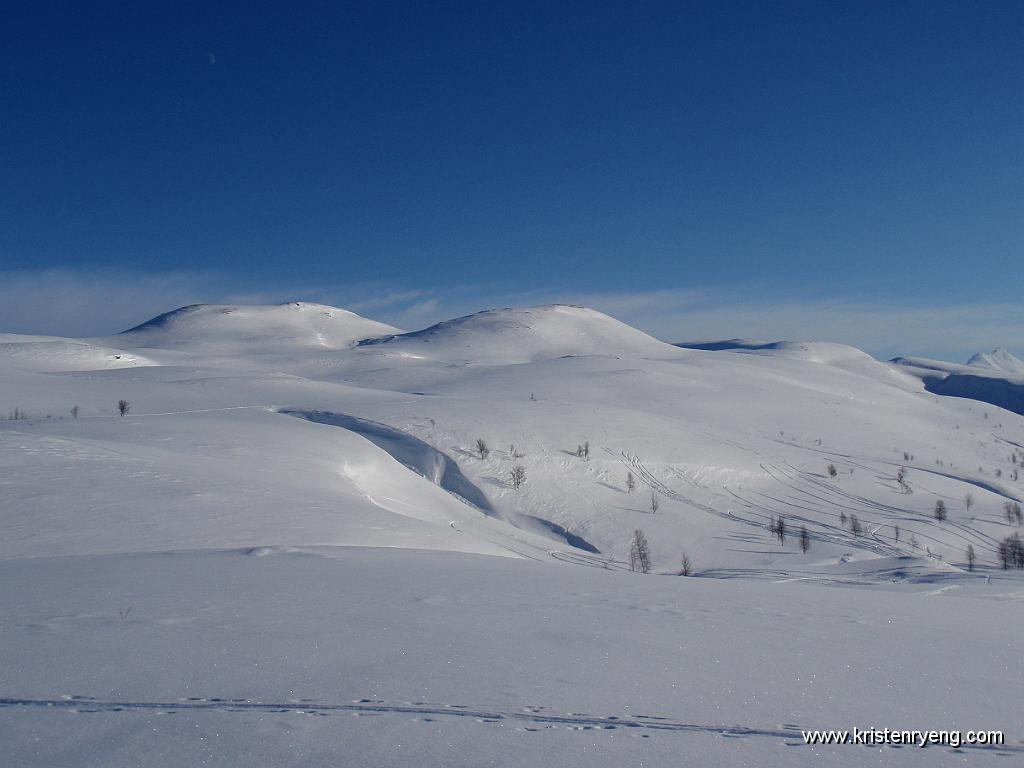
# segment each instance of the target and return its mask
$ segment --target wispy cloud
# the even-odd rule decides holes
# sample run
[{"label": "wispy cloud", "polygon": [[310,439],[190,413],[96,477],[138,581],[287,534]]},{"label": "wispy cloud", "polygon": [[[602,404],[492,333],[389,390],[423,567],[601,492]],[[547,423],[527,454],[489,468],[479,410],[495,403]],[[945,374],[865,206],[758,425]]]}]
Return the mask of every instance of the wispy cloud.
[{"label": "wispy cloud", "polygon": [[78,336],[106,334],[145,320],[155,308],[170,309],[176,304],[181,305],[202,301],[209,287],[205,276],[195,274],[172,273],[149,276],[134,276],[117,273],[91,273],[54,269],[0,274],[0,328],[7,332]]},{"label": "wispy cloud", "polygon": [[882,358],[909,353],[961,361],[976,351],[1002,346],[1018,353],[1024,350],[1024,322],[1016,305],[985,303],[938,305],[911,304],[900,297],[865,293],[840,299],[814,297],[762,298],[752,291],[672,290],[593,292],[545,290],[505,292],[493,286],[452,285],[441,288],[415,288],[377,283],[338,285],[291,285],[269,290],[241,290],[228,278],[212,273],[170,273],[147,276],[50,270],[0,274],[0,331],[75,336],[105,335],[122,330],[160,313],[190,303],[274,303],[292,300],[318,301],[339,306],[406,329],[417,329],[438,321],[492,307],[569,303],[592,307],[671,342],[733,338],[828,340],[851,344]]}]

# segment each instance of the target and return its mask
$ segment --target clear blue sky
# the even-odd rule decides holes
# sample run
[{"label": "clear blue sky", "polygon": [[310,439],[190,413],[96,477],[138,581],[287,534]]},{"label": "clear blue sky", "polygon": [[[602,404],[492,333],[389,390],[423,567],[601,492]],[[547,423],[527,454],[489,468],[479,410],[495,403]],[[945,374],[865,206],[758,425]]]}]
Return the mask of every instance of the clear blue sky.
[{"label": "clear blue sky", "polygon": [[[287,290],[326,300],[356,285],[435,296],[433,309],[487,304],[491,296],[617,296],[679,291],[736,304],[814,301],[885,302],[913,306],[1019,304],[1024,277],[1024,6],[1021,2],[733,3],[703,3],[211,3],[26,3],[6,9],[0,42],[0,268],[23,279],[55,269],[87,280],[98,275],[203,275],[201,293],[274,295]],[[769,323],[736,332],[751,337],[776,329]],[[696,334],[659,327],[660,334],[689,339]],[[456,285],[460,302],[444,300]]]}]

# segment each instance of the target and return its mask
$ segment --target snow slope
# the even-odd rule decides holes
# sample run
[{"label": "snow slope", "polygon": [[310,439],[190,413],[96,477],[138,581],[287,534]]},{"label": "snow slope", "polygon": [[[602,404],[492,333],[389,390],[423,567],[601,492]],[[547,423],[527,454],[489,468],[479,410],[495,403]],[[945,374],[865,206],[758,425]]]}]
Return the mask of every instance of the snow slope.
[{"label": "snow slope", "polygon": [[998,348],[991,353],[979,353],[973,356],[966,365],[915,357],[899,357],[892,360],[892,364],[918,378],[929,391],[941,395],[972,399],[992,404],[1018,414],[1024,414],[1024,371],[1017,366],[1022,361]]},{"label": "snow slope", "polygon": [[874,377],[887,378],[891,375],[884,365],[861,350],[850,346],[831,342],[811,341],[786,341],[768,342],[738,339],[726,341],[676,344],[680,347],[708,351],[729,351],[740,353],[790,359],[840,368]]},{"label": "snow slope", "polygon": [[[4,594],[1,657],[0,735],[7,765],[79,768],[200,765],[473,767],[484,766],[878,766],[1005,766],[1019,763],[1024,752],[1016,703],[1023,678],[1019,661],[1020,583],[930,585],[919,589],[830,587],[798,581],[757,582],[652,577],[499,558],[391,549],[204,551],[0,561],[0,581],[19,587]],[[801,729],[854,727],[1002,728],[1009,739],[1000,750],[802,745]]]},{"label": "snow slope", "polygon": [[[0,601],[0,737],[17,765],[117,765],[255,761],[283,765],[674,765],[687,757],[710,765],[876,764],[877,750],[803,747],[800,727],[1004,727],[1010,740],[1004,751],[884,750],[885,762],[959,764],[1020,755],[1023,732],[1006,714],[1023,680],[1010,637],[1020,633],[1024,580],[996,567],[996,545],[1011,532],[1002,505],[1024,500],[1024,418],[983,402],[935,395],[914,366],[882,364],[854,348],[820,342],[735,343],[695,349],[670,346],[590,309],[556,306],[482,312],[407,335],[335,308],[305,305],[183,308],[105,341],[0,337],[0,345],[36,344],[31,353],[0,355],[0,410],[29,416],[0,422],[0,578],[10,586]],[[652,575],[629,573],[629,541],[637,528],[651,541]],[[790,532],[781,542],[767,528],[781,514]],[[685,553],[699,578],[675,578]],[[527,477],[518,490],[509,479],[517,464]],[[966,570],[967,545],[977,553],[977,571]],[[947,521],[932,516],[939,499],[950,509]],[[806,527],[811,550],[796,546],[799,528]],[[115,406],[122,397],[132,404],[122,419]]]},{"label": "snow slope", "polygon": [[967,365],[987,369],[1014,376],[1024,376],[1024,362],[1004,349],[997,348],[989,352],[980,352],[974,355],[968,360]]},{"label": "snow slope", "polygon": [[113,337],[97,340],[102,343],[145,350],[148,356],[163,363],[192,365],[199,364],[270,367],[292,371],[298,366],[304,371],[329,366],[336,352],[350,348],[363,339],[396,334],[398,329],[334,307],[304,302],[291,302],[278,305],[192,305],[163,314]]},{"label": "snow slope", "polygon": [[636,355],[663,357],[671,356],[674,351],[671,346],[597,311],[582,307],[562,305],[552,305],[518,309],[489,310],[439,323],[424,330],[366,341],[363,346],[375,345],[385,354],[440,361],[495,365],[531,362],[555,357],[596,355],[609,356]]},{"label": "snow slope", "polygon": [[103,369],[125,368],[155,364],[145,356],[119,349],[96,345],[81,341],[56,337],[31,336],[0,333],[0,367],[41,372],[85,371]]},{"label": "snow slope", "polygon": [[228,349],[233,353],[246,352],[263,354],[269,347],[291,346],[339,349],[351,346],[360,339],[396,333],[396,328],[358,316],[345,310],[318,304],[295,302],[273,306],[193,305],[168,312],[124,332],[118,336],[126,346],[161,348],[178,347]]}]

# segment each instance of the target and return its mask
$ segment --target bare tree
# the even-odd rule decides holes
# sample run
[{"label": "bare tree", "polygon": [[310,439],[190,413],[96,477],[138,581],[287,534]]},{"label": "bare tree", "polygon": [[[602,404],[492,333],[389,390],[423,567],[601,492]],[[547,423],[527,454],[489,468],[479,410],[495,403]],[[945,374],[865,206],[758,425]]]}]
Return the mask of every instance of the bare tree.
[{"label": "bare tree", "polygon": [[510,483],[515,490],[518,490],[526,480],[526,469],[521,465],[515,465],[510,472]]},{"label": "bare tree", "polygon": [[947,519],[947,509],[943,500],[939,499],[934,506],[933,515],[936,520],[943,521]]},{"label": "bare tree", "polygon": [[779,541],[784,546],[786,530],[786,525],[783,516],[780,514],[778,518],[773,515],[770,519],[768,527],[769,532],[773,534]]},{"label": "bare tree", "polygon": [[971,492],[967,492],[964,497],[965,508],[968,513],[976,500]]},{"label": "bare tree", "polygon": [[904,493],[909,494],[913,492],[906,480],[907,475],[907,471],[905,467],[900,467],[896,477],[897,482],[900,488]]},{"label": "bare tree", "polygon": [[121,417],[124,417],[130,409],[130,402],[124,399],[118,400],[118,409]]},{"label": "bare tree", "polygon": [[863,527],[856,514],[850,514],[850,529],[854,536],[856,537],[860,536],[863,532]]},{"label": "bare tree", "polygon": [[828,474],[830,478],[837,478],[838,472],[834,464],[830,463],[827,467]]},{"label": "bare tree", "polygon": [[692,564],[688,556],[684,552],[681,558],[681,562],[680,575],[684,576],[688,576],[692,575]]},{"label": "bare tree", "polygon": [[582,455],[585,460],[589,460],[589,456],[590,450],[589,441],[585,441],[582,447]]},{"label": "bare tree", "polygon": [[649,573],[652,565],[650,555],[649,545],[645,535],[642,530],[636,529],[630,545],[630,566],[632,571],[636,572]]},{"label": "bare tree", "polygon": [[626,480],[626,484],[627,492],[630,493],[635,490],[636,484],[634,477],[632,472],[627,472]]},{"label": "bare tree", "polygon": [[658,497],[657,492],[652,490],[650,500],[650,509],[652,514],[657,514],[660,504]]},{"label": "bare tree", "polygon": [[1008,569],[1012,561],[1012,557],[1010,549],[1010,540],[1009,537],[999,542],[997,549],[997,556],[1004,570]]},{"label": "bare tree", "polygon": [[1020,568],[1024,568],[1024,546],[1018,533],[1014,533],[1000,542],[997,549],[997,555],[1004,570],[1010,567]]},{"label": "bare tree", "polygon": [[844,511],[840,510],[839,519],[841,527],[845,528],[847,521],[847,517]]},{"label": "bare tree", "polygon": [[481,460],[485,459],[489,456],[490,450],[487,444],[483,438],[478,438],[475,444],[475,448],[478,455]]},{"label": "bare tree", "polygon": [[810,548],[811,542],[809,534],[805,526],[802,525],[800,529],[799,540],[801,550],[805,555]]},{"label": "bare tree", "polygon": [[898,525],[894,525],[894,538],[896,542],[899,542],[900,538],[900,529]]},{"label": "bare tree", "polygon": [[1009,525],[1016,525],[1020,526],[1024,521],[1024,514],[1022,511],[1021,505],[1017,502],[1006,501],[1004,504],[1004,511]]},{"label": "bare tree", "polygon": [[968,566],[969,571],[973,571],[976,557],[973,545],[968,544],[966,550],[966,554]]},{"label": "bare tree", "polygon": [[74,419],[77,419],[79,414],[79,407],[80,406],[76,405],[70,409],[70,413]]}]

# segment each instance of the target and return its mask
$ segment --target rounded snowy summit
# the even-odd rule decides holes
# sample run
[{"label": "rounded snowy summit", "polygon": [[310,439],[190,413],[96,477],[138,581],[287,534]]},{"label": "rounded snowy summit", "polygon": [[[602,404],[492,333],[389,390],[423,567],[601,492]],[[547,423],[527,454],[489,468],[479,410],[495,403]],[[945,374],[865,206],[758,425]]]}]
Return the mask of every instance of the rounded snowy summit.
[{"label": "rounded snowy summit", "polygon": [[617,356],[624,355],[664,357],[678,353],[679,349],[593,309],[568,305],[546,305],[519,309],[508,308],[488,310],[439,323],[419,331],[364,341],[361,346],[372,346],[385,353],[393,353],[415,358],[488,364],[512,364],[568,356]]},{"label": "rounded snowy summit", "polygon": [[215,350],[231,353],[291,348],[345,349],[362,339],[397,333],[397,328],[359,316],[346,310],[314,303],[293,302],[277,305],[226,305],[204,304],[190,305],[161,315],[116,336],[121,345],[138,348],[167,348],[200,350]]}]

